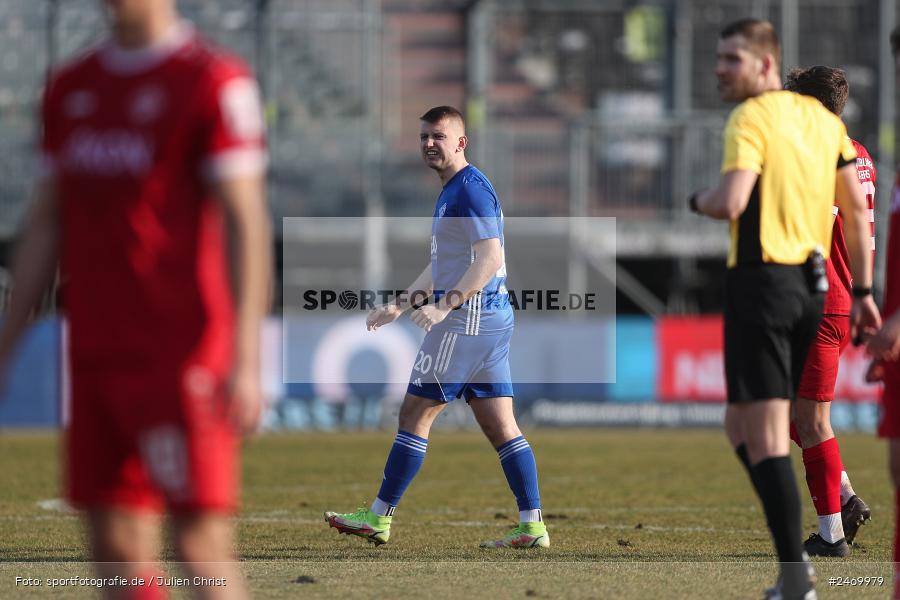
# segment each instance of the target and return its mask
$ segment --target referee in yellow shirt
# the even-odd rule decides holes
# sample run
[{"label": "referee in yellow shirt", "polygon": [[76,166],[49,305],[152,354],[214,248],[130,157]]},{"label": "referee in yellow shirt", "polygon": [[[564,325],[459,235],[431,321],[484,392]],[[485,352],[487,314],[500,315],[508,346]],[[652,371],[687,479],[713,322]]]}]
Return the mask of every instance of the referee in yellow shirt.
[{"label": "referee in yellow shirt", "polygon": [[719,186],[691,196],[691,209],[707,216],[731,221],[725,303],[725,366],[728,400],[725,431],[747,469],[763,506],[782,570],[776,586],[768,591],[768,598],[815,599],[813,571],[803,550],[800,500],[789,456],[790,402],[795,398],[807,351],[820,322],[827,283],[824,267],[832,231],[832,207],[836,199],[842,215],[854,284],[851,335],[856,339],[880,326],[880,316],[871,295],[871,273],[867,208],[856,175],[856,155],[842,121],[813,98],[782,90],[780,71],[780,43],[771,23],[747,18],[724,27],[718,43],[716,72],[723,101],[740,103],[731,114],[724,132],[725,149]]}]

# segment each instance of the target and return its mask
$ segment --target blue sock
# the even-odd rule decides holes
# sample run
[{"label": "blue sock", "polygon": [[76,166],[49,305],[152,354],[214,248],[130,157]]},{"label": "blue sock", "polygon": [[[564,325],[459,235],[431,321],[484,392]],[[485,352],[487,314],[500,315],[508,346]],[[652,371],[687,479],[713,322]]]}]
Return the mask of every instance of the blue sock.
[{"label": "blue sock", "polygon": [[514,494],[520,511],[529,511],[541,508],[536,462],[531,448],[524,436],[519,436],[502,444],[497,450],[502,467],[510,487]]},{"label": "blue sock", "polygon": [[397,435],[387,459],[384,471],[384,477],[377,498],[389,507],[383,511],[387,515],[392,515],[394,509],[421,466],[426,454],[428,440],[401,430]]}]

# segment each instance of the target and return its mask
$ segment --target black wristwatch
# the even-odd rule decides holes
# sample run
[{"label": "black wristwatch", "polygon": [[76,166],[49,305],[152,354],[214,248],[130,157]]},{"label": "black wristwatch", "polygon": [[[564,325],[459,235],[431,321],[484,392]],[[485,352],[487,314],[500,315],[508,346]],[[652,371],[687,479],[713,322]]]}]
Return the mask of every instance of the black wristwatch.
[{"label": "black wristwatch", "polygon": [[863,287],[853,286],[851,291],[853,298],[864,298],[872,294],[872,287]]},{"label": "black wristwatch", "polygon": [[701,214],[698,205],[698,198],[699,192],[694,192],[689,198],[688,202],[689,208],[693,213],[697,214]]}]

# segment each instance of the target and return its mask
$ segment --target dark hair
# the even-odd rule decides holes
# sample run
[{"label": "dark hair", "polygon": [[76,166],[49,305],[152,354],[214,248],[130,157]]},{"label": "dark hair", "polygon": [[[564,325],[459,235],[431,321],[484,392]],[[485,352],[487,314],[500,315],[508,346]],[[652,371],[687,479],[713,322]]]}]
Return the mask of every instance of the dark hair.
[{"label": "dark hair", "polygon": [[748,18],[730,23],[720,31],[719,38],[723,40],[739,34],[745,38],[754,54],[761,58],[768,53],[772,54],[779,66],[781,62],[781,48],[779,38],[772,24],[764,20]]},{"label": "dark hair", "polygon": [[892,32],[890,36],[890,41],[893,55],[896,56],[900,53],[900,26],[897,26]]},{"label": "dark hair", "polygon": [[450,118],[458,119],[465,129],[465,120],[461,112],[457,109],[451,106],[438,106],[428,110],[428,111],[419,118],[421,120],[431,124],[436,124],[445,119]]},{"label": "dark hair", "polygon": [[804,69],[800,68],[793,69],[788,75],[784,89],[816,98],[830,111],[839,116],[843,111],[849,95],[849,86],[844,71],[840,69],[823,66],[815,66]]}]

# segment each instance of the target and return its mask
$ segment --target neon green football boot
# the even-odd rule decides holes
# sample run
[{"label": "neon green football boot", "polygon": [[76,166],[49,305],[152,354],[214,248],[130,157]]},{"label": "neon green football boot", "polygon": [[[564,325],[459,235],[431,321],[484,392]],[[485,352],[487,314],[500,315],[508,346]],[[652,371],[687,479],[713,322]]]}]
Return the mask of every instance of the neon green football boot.
[{"label": "neon green football boot", "polygon": [[365,508],[359,508],[356,512],[343,514],[328,511],[324,513],[324,518],[327,523],[341,533],[363,537],[377,546],[384,544],[389,540],[392,516],[380,516]]},{"label": "neon green football boot", "polygon": [[483,548],[524,548],[541,547],[546,548],[550,546],[549,536],[544,522],[521,522],[518,526],[513,529],[505,536],[501,539],[497,540],[484,542],[479,545]]}]

